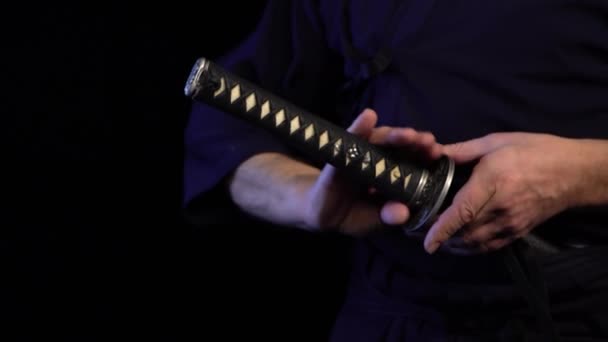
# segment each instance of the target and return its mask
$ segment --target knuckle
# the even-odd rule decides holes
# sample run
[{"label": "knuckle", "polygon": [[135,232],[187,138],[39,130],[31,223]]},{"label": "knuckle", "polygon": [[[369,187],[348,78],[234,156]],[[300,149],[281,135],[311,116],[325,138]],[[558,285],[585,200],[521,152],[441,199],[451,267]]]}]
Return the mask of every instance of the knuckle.
[{"label": "knuckle", "polygon": [[425,133],[422,137],[422,142],[425,144],[431,145],[436,143],[436,139],[434,135],[430,133]]},{"label": "knuckle", "polygon": [[455,153],[453,154],[459,154],[464,148],[465,147],[465,143],[463,142],[457,142],[459,143],[454,143],[447,146]]},{"label": "knuckle", "polygon": [[435,138],[433,134],[431,132],[427,131],[421,131],[420,134],[421,138],[429,140],[431,139],[434,140]]},{"label": "knuckle", "polygon": [[398,132],[404,135],[414,135],[418,133],[414,128],[410,127],[404,127],[400,129],[399,128]]},{"label": "knuckle", "polygon": [[471,205],[466,202],[458,208],[458,216],[461,225],[467,225],[471,223],[472,223],[475,218],[476,214]]},{"label": "knuckle", "polygon": [[375,131],[376,133],[384,136],[385,135],[386,135],[392,131],[392,128],[388,126],[384,125],[383,126],[379,126],[374,129],[374,133]]},{"label": "knuckle", "polygon": [[454,233],[453,234],[453,229],[450,225],[450,227],[446,227],[439,230],[435,232],[433,237],[435,241],[439,243],[443,243],[450,239]]},{"label": "knuckle", "polygon": [[480,232],[475,234],[470,235],[467,241],[469,244],[476,245],[481,244],[487,240],[486,236],[487,235]]},{"label": "knuckle", "polygon": [[385,144],[389,138],[390,132],[391,132],[391,128],[387,126],[381,126],[374,129],[368,139],[370,143],[377,144]]},{"label": "knuckle", "polygon": [[386,138],[393,141],[394,140],[398,140],[402,138],[402,131],[400,128],[388,127],[387,126],[386,133]]},{"label": "knuckle", "polygon": [[408,127],[406,127],[395,131],[395,133],[403,143],[406,143],[411,141],[414,140],[417,135],[417,131],[412,128]]},{"label": "knuckle", "polygon": [[517,234],[523,230],[526,226],[525,222],[520,218],[515,216],[511,216],[506,219],[504,226],[503,224],[503,226],[502,230],[510,235],[514,235]]},{"label": "knuckle", "polygon": [[451,236],[455,234],[459,229],[461,227],[455,226],[450,226],[447,230],[447,235]]}]

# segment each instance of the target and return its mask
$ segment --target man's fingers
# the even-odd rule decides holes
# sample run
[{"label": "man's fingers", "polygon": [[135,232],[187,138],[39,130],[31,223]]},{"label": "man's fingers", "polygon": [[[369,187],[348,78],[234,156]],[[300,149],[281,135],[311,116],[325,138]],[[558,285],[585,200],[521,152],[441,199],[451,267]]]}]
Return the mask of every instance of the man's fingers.
[{"label": "man's fingers", "polygon": [[436,143],[435,137],[430,132],[419,132],[410,127],[401,128],[395,127],[383,126],[375,129],[369,139],[371,143],[376,144],[403,145],[426,146],[431,146]]},{"label": "man's fingers", "polygon": [[493,239],[501,232],[502,226],[494,221],[490,221],[490,222],[483,224],[466,227],[462,232],[461,238],[465,244],[474,245],[478,245],[486,243]]},{"label": "man's fingers", "polygon": [[480,181],[474,173],[469,180],[460,190],[454,198],[452,205],[448,207],[432,226],[425,237],[424,246],[428,253],[434,253],[440,246],[444,242],[452,236],[464,226],[473,223],[477,218],[479,213],[490,200],[495,192],[488,188],[488,185]]},{"label": "man's fingers", "polygon": [[390,132],[395,129],[395,128],[387,126],[380,126],[382,127],[377,127],[373,130],[368,138],[368,141],[372,144],[379,145],[383,145],[387,144],[387,138]]},{"label": "man's fingers", "polygon": [[439,158],[443,152],[443,147],[436,140],[435,136],[429,132],[420,132],[408,127],[406,128],[400,128],[383,126],[375,129],[369,137],[369,141],[373,144],[382,145],[388,145],[398,147],[403,147],[410,151],[416,151],[433,159]]},{"label": "man's fingers", "polygon": [[464,228],[458,236],[453,236],[442,244],[440,248],[448,253],[462,255],[472,255],[494,251],[504,247],[516,239],[516,236],[513,231],[498,221],[495,218],[484,224],[477,225],[472,228],[468,227]]},{"label": "man's fingers", "polygon": [[477,247],[468,245],[460,240],[453,241],[450,239],[440,246],[439,250],[444,253],[448,253],[453,255],[464,256],[478,255],[482,253]]},{"label": "man's fingers", "polygon": [[476,255],[496,251],[508,245],[517,239],[515,236],[510,236],[506,237],[496,238],[481,244],[472,245],[464,242],[461,238],[457,237],[450,239],[440,246],[440,250],[443,252],[455,255],[465,256]]},{"label": "man's fingers", "polygon": [[499,238],[497,238],[487,242],[488,243],[484,244],[485,248],[485,252],[497,251],[497,250],[501,249],[515,241],[517,237],[513,235],[505,237]]},{"label": "man's fingers", "polygon": [[[467,219],[463,217],[460,213],[463,209],[463,205],[459,204],[453,204],[443,213],[427,233],[424,242],[424,246],[427,252],[431,254],[435,252],[442,244],[455,234],[465,223]],[[468,213],[466,217],[470,217],[474,218],[475,212],[469,207],[465,209]]]},{"label": "man's fingers", "polygon": [[354,134],[368,139],[372,132],[377,122],[377,115],[375,111],[371,109],[365,109],[356,118],[347,129],[347,131]]},{"label": "man's fingers", "polygon": [[410,215],[409,209],[403,204],[399,202],[388,202],[382,207],[381,212],[381,218],[383,223],[390,225],[397,225],[404,224],[408,219]]},{"label": "man's fingers", "polygon": [[382,227],[382,223],[378,215],[379,207],[370,203],[363,201],[356,201],[353,205],[349,214],[345,218],[340,227],[342,233],[353,236],[364,236],[372,230],[380,229]]},{"label": "man's fingers", "polygon": [[479,158],[504,145],[505,144],[505,140],[503,136],[499,134],[491,134],[483,137],[462,142],[446,145],[443,146],[443,153],[453,159],[458,163],[465,163]]}]

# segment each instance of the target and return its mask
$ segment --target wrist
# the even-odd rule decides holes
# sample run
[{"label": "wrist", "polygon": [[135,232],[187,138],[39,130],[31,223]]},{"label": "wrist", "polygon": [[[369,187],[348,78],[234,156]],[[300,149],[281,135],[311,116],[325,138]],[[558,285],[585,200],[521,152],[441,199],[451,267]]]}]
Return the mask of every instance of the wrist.
[{"label": "wrist", "polygon": [[308,184],[318,170],[313,167],[298,161],[288,156],[276,153],[262,153],[249,158],[238,167],[228,181],[228,186],[231,197],[235,204],[248,213],[274,223],[281,225],[302,227],[305,219],[301,209],[306,197],[304,193]]},{"label": "wrist", "polygon": [[320,170],[310,167],[312,168],[303,168],[292,174],[287,182],[286,208],[289,212],[289,216],[294,219],[293,225],[300,228],[311,231],[319,229],[318,225],[311,221],[309,213],[311,204],[310,195],[315,183],[319,176]]},{"label": "wrist", "polygon": [[608,172],[608,141],[589,139],[579,139],[577,140],[572,140],[576,147],[574,151],[572,164],[576,169],[571,175],[576,185],[573,189],[572,196],[572,207],[603,205],[608,204]]}]

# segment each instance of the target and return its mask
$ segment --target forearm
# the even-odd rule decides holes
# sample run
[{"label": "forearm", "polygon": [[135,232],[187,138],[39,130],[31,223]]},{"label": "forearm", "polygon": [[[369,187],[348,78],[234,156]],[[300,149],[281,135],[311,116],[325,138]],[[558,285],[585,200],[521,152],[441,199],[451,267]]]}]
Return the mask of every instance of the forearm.
[{"label": "forearm", "polygon": [[608,140],[602,140],[584,139],[579,141],[578,153],[574,158],[582,165],[578,177],[580,182],[575,197],[575,205],[582,206],[608,205]]},{"label": "forearm", "polygon": [[306,228],[304,208],[306,193],[318,177],[321,170],[281,154],[275,153],[263,153],[254,156],[242,163],[235,171],[228,183],[231,197],[238,207],[246,212],[261,219],[278,224]]}]

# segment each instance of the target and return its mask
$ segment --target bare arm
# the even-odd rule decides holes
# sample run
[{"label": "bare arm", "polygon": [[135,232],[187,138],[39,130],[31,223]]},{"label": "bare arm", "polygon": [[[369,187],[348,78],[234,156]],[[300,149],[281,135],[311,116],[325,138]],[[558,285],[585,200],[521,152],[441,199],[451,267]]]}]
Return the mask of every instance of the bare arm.
[{"label": "bare arm", "polygon": [[232,199],[244,211],[255,216],[278,224],[306,228],[306,220],[303,211],[305,194],[318,177],[320,170],[284,155],[276,153],[262,153],[250,158],[240,165],[229,182],[229,188]]},{"label": "bare arm", "polygon": [[575,193],[573,206],[608,205],[608,141],[604,140],[596,140],[586,139],[577,141],[578,149],[578,153],[574,156],[578,161],[573,165],[581,165],[580,170],[579,182]]},{"label": "bare arm", "polygon": [[[370,200],[369,195],[344,179],[336,168],[326,164],[322,170],[281,154],[273,153],[263,153],[252,157],[241,164],[229,181],[229,188],[233,201],[245,211],[255,216],[279,224],[293,226],[310,230],[336,230],[349,235],[361,235],[385,225],[397,225],[405,223],[409,216],[409,209],[401,203],[391,202],[380,203]],[[347,130],[364,138],[374,144],[386,144],[405,147],[411,147],[433,159],[439,158],[441,154],[441,147],[430,133],[416,131],[410,128],[374,127],[378,119],[374,111],[366,110],[357,118]]]}]

